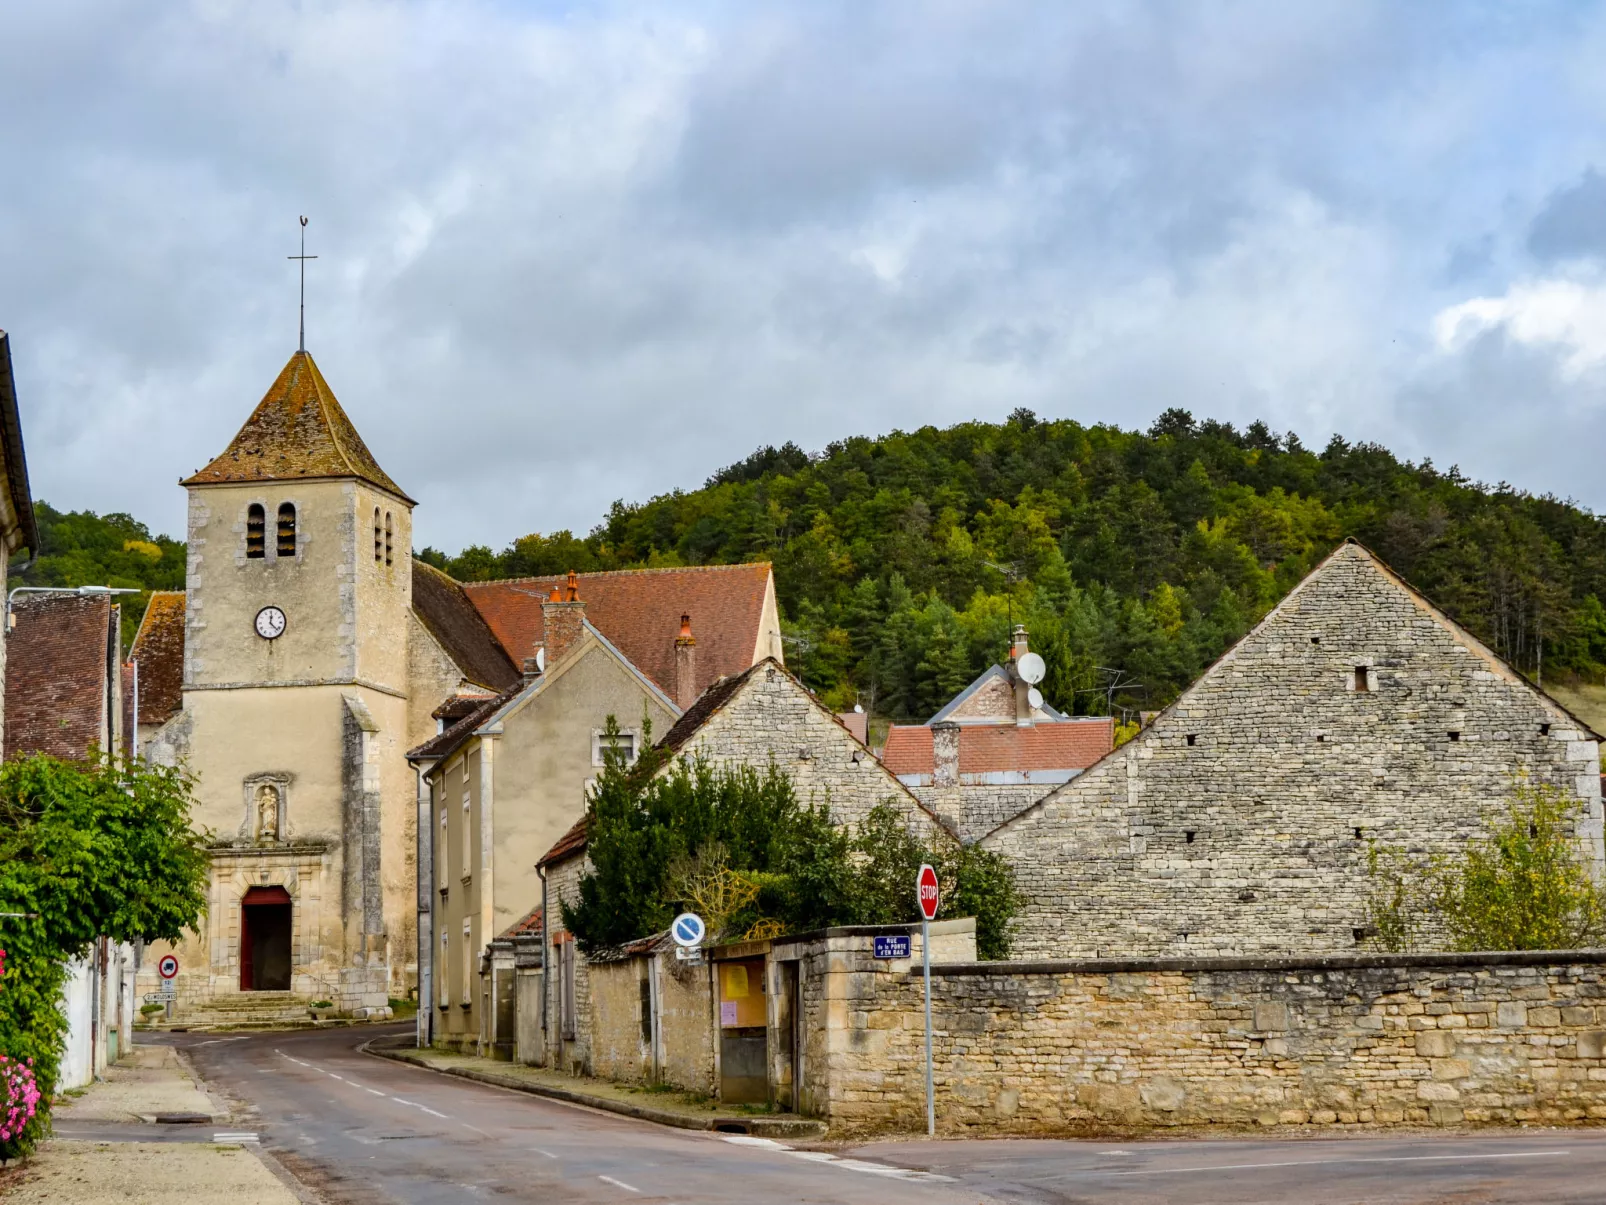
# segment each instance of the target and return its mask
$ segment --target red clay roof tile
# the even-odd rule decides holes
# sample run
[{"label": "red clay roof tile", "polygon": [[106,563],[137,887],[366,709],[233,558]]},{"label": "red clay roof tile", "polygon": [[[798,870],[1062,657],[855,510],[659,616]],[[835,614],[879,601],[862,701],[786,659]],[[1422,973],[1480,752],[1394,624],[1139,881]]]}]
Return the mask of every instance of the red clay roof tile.
[{"label": "red clay roof tile", "polygon": [[[586,607],[586,619],[671,698],[675,697],[675,643],[682,614],[688,614],[697,644],[696,692],[700,693],[721,677],[740,673],[754,663],[771,572],[768,562],[741,565],[611,571],[578,575],[579,597]],[[567,581],[564,575],[462,584],[465,593],[483,615],[515,666],[544,643],[542,603],[554,587]]]},{"label": "red clay roof tile", "polygon": [[[1113,721],[1106,717],[1034,724],[1027,729],[1009,725],[968,725],[960,728],[959,769],[960,775],[1008,771],[1087,769],[1113,748]],[[932,728],[922,726],[892,726],[882,756],[884,766],[895,775],[930,774],[934,769]]]}]

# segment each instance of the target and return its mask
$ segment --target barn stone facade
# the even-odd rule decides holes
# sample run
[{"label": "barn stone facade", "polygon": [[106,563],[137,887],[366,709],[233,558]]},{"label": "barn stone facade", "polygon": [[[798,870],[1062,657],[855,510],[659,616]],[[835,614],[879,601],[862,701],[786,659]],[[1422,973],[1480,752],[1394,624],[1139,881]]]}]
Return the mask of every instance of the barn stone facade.
[{"label": "barn stone facade", "polygon": [[1436,609],[1360,545],[1346,542],[1320,565],[1250,633],[1136,738],[981,841],[1010,860],[1029,902],[1017,921],[1016,957],[1191,956],[1353,951],[1363,939],[1369,841],[1447,853],[1463,846],[1520,781],[1557,787],[1580,801],[1576,835],[1581,855],[1599,870],[1603,861],[1599,750],[1596,735]]}]

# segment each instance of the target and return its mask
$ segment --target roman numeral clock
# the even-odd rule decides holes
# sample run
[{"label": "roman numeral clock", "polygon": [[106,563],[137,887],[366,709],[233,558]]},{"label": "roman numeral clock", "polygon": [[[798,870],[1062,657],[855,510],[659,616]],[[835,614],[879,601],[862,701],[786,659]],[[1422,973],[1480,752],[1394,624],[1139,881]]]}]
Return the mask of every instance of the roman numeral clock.
[{"label": "roman numeral clock", "polygon": [[287,621],[284,612],[276,606],[269,605],[260,609],[255,618],[254,625],[256,633],[265,640],[272,641],[282,635],[285,630]]}]

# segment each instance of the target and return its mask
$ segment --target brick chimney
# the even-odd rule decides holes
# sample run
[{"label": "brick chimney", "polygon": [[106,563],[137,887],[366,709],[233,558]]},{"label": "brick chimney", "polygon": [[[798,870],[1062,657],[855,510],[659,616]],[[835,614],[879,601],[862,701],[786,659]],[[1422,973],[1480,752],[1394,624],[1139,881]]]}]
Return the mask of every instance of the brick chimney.
[{"label": "brick chimney", "polygon": [[577,574],[570,570],[565,588],[554,587],[548,599],[543,603],[544,645],[543,663],[550,672],[580,642],[585,616],[585,604],[579,599]]},{"label": "brick chimney", "polygon": [[938,787],[950,787],[959,785],[959,765],[960,725],[950,720],[931,724],[934,760],[932,785]]},{"label": "brick chimney", "polygon": [[679,634],[675,641],[675,664],[674,695],[676,704],[683,711],[690,707],[700,693],[696,686],[696,640],[691,631],[689,614],[682,614]]}]

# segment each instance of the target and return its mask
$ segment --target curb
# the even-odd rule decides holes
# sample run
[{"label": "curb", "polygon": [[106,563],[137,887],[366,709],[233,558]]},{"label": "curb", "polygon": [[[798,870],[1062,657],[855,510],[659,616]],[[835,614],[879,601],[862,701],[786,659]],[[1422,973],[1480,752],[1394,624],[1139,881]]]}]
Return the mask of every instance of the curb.
[{"label": "curb", "polygon": [[760,1117],[735,1117],[714,1115],[704,1118],[593,1096],[585,1093],[533,1083],[514,1076],[464,1067],[437,1068],[401,1050],[376,1047],[371,1039],[358,1047],[363,1053],[404,1063],[440,1074],[450,1075],[498,1087],[584,1106],[648,1122],[691,1131],[738,1133],[769,1138],[820,1138],[826,1134],[826,1125],[821,1122]]}]

